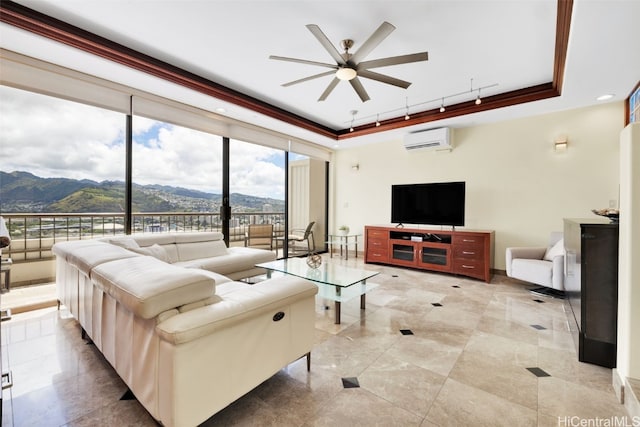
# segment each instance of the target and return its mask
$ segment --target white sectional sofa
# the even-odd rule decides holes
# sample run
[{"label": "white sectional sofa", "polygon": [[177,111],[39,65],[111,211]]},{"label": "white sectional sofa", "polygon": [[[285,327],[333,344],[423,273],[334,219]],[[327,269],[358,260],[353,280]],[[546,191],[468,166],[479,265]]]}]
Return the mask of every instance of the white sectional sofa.
[{"label": "white sectional sofa", "polygon": [[311,282],[291,276],[273,278],[253,285],[232,280],[259,274],[253,265],[275,258],[273,252],[248,248],[225,248],[221,233],[179,233],[64,242],[54,245],[58,296],[141,403],[158,422],[166,426],[196,426],[258,385],[288,364],[306,355],[308,364],[314,337],[316,286]]}]

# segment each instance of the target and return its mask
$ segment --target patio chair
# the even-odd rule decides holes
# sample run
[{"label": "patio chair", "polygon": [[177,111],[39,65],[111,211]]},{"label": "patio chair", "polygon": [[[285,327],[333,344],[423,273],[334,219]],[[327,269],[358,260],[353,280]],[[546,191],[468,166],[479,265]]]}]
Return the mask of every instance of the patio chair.
[{"label": "patio chair", "polygon": [[252,247],[273,250],[273,224],[250,224],[245,234],[245,247]]},{"label": "patio chair", "polygon": [[[285,239],[288,241],[290,255],[309,254],[315,250],[315,242],[312,229],[315,223],[314,221],[311,221],[305,229],[292,229],[289,235],[285,237],[280,237],[276,238],[276,252],[279,246],[284,247],[283,243]],[[301,243],[306,243],[306,249],[302,251],[297,250]],[[282,245],[278,245],[278,241],[282,243]]]}]

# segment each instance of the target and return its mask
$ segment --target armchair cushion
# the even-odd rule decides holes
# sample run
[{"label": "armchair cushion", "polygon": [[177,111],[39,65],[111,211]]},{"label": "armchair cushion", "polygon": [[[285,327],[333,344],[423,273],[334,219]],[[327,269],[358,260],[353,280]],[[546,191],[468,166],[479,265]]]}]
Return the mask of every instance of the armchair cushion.
[{"label": "armchair cushion", "polygon": [[554,258],[559,255],[564,255],[564,240],[560,239],[552,246],[548,248],[544,255],[543,259],[549,261],[553,261]]},{"label": "armchair cushion", "polygon": [[529,282],[544,286],[550,287],[552,283],[552,277],[553,263],[545,260],[531,259],[514,259],[512,263],[511,270],[513,277]]},{"label": "armchair cushion", "polygon": [[507,276],[513,277],[512,266],[514,259],[529,259],[542,260],[546,250],[546,248],[542,247],[511,247],[506,249],[506,268]]}]

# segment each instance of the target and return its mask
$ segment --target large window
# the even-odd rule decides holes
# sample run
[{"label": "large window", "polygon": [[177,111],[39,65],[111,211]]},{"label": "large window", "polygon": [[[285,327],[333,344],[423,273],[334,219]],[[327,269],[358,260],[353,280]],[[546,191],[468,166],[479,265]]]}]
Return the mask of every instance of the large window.
[{"label": "large window", "polygon": [[[0,209],[1,213],[40,214],[33,217],[24,216],[11,219],[11,234],[18,242],[21,238],[54,239],[62,235],[82,237],[122,231],[122,217],[124,201],[125,114],[4,86],[0,86]],[[14,253],[19,243],[11,246]],[[78,214],[71,217],[60,214]],[[85,215],[89,213],[97,213],[102,215]]]},{"label": "large window", "polygon": [[219,207],[221,203],[222,183],[222,137],[159,121],[135,116],[133,122],[132,211],[134,215],[132,226],[132,232],[183,231],[199,231],[220,229]]},{"label": "large window", "polygon": [[[254,126],[230,123],[205,111],[149,95],[128,95],[125,88],[106,87],[97,79],[80,83],[60,69],[42,71],[16,61],[15,68],[7,81],[20,87],[32,87],[33,92],[0,85],[0,212],[8,223],[13,242],[8,252],[16,264],[53,260],[51,245],[60,240],[93,238],[130,232],[224,231],[230,245],[246,245],[249,225],[273,224],[273,239],[279,238],[282,250],[286,233],[315,221],[316,250],[323,250],[326,231],[326,151]],[[231,206],[230,217],[222,214],[223,200]],[[24,280],[36,284],[40,278],[30,277]],[[286,152],[286,146],[305,155]],[[131,128],[126,124],[131,111]],[[131,152],[126,151],[131,136]],[[39,72],[42,78],[32,79]],[[62,99],[68,97],[81,102]]]},{"label": "large window", "polygon": [[[6,174],[14,172],[26,172],[42,179],[59,178],[72,181],[91,180],[94,187],[100,187],[99,183],[124,180],[124,150],[125,118],[124,114],[4,86],[0,86],[0,169],[3,173],[3,184],[7,185],[10,181],[16,185]],[[3,187],[3,195],[2,202],[3,211],[24,210],[20,202],[34,202],[27,208],[42,211],[61,211],[60,200],[74,193],[44,192],[45,187],[34,185],[19,195],[10,191],[13,187]],[[111,206],[100,205],[98,200],[85,199],[83,204],[68,204],[62,211],[69,212],[82,212],[89,208],[102,212]],[[36,179],[32,183],[47,183]],[[68,187],[74,187],[68,182]]]}]

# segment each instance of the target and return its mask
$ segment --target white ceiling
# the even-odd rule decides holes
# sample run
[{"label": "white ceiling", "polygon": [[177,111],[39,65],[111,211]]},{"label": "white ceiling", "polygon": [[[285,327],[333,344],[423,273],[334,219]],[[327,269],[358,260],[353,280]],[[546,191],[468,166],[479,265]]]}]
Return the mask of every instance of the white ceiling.
[{"label": "white ceiling", "polygon": [[[336,130],[349,128],[355,109],[355,126],[402,115],[408,104],[410,113],[440,107],[441,98],[466,91],[460,96],[445,99],[445,104],[474,99],[477,94],[472,88],[496,85],[480,92],[487,96],[549,82],[553,79],[557,1],[543,0],[304,1],[140,0],[18,0],[21,4]],[[624,100],[640,78],[640,53],[637,24],[640,19],[640,0],[574,0],[563,92],[560,97],[339,141],[311,132],[158,79],[25,32],[5,24],[0,25],[0,47],[5,48],[213,111],[223,107],[226,115],[333,148],[396,139],[408,131],[443,126],[458,127],[596,104],[596,97],[609,92],[616,96],[608,102]],[[282,88],[280,84],[328,70],[317,66],[269,60],[269,54],[333,63],[330,56],[305,26],[316,23],[339,51],[341,39],[354,39],[353,53],[385,20],[397,27],[366,59],[372,59],[428,51],[429,61],[381,68],[374,70],[413,83],[407,90],[370,80],[361,79],[372,100],[363,104],[347,82],[341,82],[325,102],[316,101],[333,77],[329,76]]]}]

